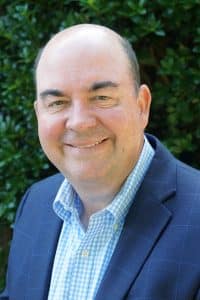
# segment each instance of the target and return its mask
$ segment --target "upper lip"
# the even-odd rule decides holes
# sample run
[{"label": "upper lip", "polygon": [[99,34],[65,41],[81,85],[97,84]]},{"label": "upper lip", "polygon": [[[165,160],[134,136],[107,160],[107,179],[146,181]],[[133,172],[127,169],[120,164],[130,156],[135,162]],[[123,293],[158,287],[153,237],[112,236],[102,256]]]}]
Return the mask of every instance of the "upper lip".
[{"label": "upper lip", "polygon": [[89,148],[99,144],[107,139],[105,138],[102,138],[98,139],[94,141],[85,141],[77,142],[79,141],[73,142],[66,142],[65,144],[72,147],[77,148]]}]

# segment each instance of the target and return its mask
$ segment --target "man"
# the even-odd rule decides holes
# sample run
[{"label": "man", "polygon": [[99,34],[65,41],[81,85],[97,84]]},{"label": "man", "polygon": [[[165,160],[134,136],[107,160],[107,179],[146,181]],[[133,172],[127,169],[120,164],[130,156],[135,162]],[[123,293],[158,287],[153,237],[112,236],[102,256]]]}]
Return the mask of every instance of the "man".
[{"label": "man", "polygon": [[85,24],[69,28],[55,35],[46,45],[39,57],[36,70],[37,98],[34,105],[38,121],[39,138],[44,152],[61,173],[36,183],[26,192],[17,213],[8,267],[7,285],[0,299],[23,300],[60,300],[64,299],[75,300],[118,300],[123,299],[146,300],[183,300],[200,299],[200,257],[199,253],[200,205],[200,173],[175,159],[155,137],[143,134],[148,122],[151,99],[150,91],[146,85],[140,85],[138,67],[136,58],[128,43],[116,33],[109,29],[101,26]]}]

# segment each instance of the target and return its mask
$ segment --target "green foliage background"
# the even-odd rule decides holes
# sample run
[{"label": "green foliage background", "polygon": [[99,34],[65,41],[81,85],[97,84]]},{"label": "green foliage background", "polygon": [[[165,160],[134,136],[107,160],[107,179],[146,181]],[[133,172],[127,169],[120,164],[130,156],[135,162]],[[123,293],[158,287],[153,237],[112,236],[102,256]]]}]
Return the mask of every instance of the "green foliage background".
[{"label": "green foliage background", "polygon": [[0,150],[0,260],[0,288],[3,287],[10,235],[10,228],[13,222],[17,204],[25,190],[31,183],[54,172],[54,168],[47,160],[41,150],[37,137],[36,121],[33,109],[33,103],[35,96],[33,74],[33,65],[38,49],[44,45],[52,35],[66,27],[80,23],[93,23],[105,25],[115,30],[130,40],[137,54],[141,66],[142,80],[150,86],[153,94],[152,114],[148,131],[158,136],[170,149],[176,156],[196,167],[200,167],[200,126],[199,122],[200,112],[200,99],[199,95],[200,83],[200,0],[159,0],[155,1],[141,0],[136,1],[130,0],[121,1],[117,0],[106,0],[24,1],[18,1],[0,0],[0,139],[1,143]]}]

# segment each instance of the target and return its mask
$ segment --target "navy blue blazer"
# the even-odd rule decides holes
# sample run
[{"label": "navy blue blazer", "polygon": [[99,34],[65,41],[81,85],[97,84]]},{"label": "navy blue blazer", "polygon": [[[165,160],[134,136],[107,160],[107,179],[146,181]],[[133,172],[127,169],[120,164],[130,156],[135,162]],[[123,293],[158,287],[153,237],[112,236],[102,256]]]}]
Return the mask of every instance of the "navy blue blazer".
[{"label": "navy blue blazer", "polygon": [[[100,300],[187,300],[200,300],[200,173],[188,166],[175,159],[158,140],[151,136],[147,136],[155,150],[155,155],[149,169],[126,218],[125,224],[117,245],[95,299]],[[14,233],[9,258],[6,289],[0,296],[0,300],[47,300],[53,262],[59,235],[62,225],[61,221],[52,210],[52,203],[63,179],[63,175],[59,174],[34,184],[26,193],[19,207],[14,228]]]}]

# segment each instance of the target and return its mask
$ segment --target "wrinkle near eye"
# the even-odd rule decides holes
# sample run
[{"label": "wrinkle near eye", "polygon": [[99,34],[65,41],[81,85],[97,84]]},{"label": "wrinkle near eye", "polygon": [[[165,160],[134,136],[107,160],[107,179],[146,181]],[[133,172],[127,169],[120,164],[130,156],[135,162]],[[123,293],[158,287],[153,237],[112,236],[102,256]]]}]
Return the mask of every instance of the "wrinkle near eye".
[{"label": "wrinkle near eye", "polygon": [[118,97],[113,97],[106,95],[98,95],[94,96],[90,98],[92,105],[94,105],[101,108],[110,108],[117,105],[119,101]]},{"label": "wrinkle near eye", "polygon": [[68,107],[70,102],[68,99],[63,98],[63,99],[51,97],[47,97],[43,103],[44,105],[44,110],[50,113],[55,113],[60,111]]}]

